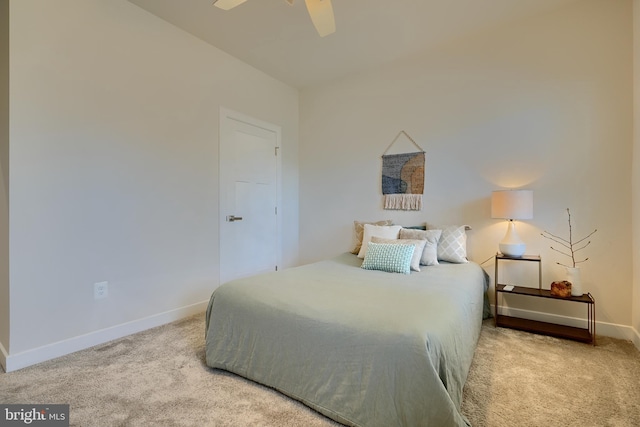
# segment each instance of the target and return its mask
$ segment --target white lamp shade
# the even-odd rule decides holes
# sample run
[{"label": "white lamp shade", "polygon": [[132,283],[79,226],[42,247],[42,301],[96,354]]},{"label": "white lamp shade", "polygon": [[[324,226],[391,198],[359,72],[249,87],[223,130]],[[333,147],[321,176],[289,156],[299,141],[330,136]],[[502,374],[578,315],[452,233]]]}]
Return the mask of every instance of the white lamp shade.
[{"label": "white lamp shade", "polygon": [[520,219],[533,219],[533,190],[501,190],[492,192],[491,205],[491,214],[492,218],[509,219],[509,220]]}]

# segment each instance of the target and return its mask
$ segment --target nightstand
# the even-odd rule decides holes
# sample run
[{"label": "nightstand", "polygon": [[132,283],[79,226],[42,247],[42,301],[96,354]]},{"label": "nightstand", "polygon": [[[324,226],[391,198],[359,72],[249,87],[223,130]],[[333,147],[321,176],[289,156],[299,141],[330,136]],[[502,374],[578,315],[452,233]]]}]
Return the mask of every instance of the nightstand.
[{"label": "nightstand", "polygon": [[[536,255],[525,255],[521,257],[509,257],[498,253],[495,257],[495,309],[494,326],[514,329],[589,343],[596,344],[595,325],[595,301],[590,293],[579,296],[574,296],[563,298],[551,295],[550,290],[542,289],[542,264],[541,257]],[[513,294],[531,297],[546,298],[576,303],[582,303],[587,305],[587,328],[581,328],[555,324],[499,314],[499,295],[504,295]],[[513,285],[513,290],[505,290],[506,284],[499,283],[499,262],[503,260],[538,263],[538,288],[526,287]]]}]

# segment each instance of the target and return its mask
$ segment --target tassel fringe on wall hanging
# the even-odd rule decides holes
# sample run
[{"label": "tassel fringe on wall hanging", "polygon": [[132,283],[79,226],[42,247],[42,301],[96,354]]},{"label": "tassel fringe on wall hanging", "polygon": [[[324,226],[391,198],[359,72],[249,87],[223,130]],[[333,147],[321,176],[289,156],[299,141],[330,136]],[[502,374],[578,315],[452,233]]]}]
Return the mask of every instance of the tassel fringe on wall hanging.
[{"label": "tassel fringe on wall hanging", "polygon": [[389,155],[383,153],[382,160],[382,188],[384,209],[391,210],[422,210],[422,197],[424,190],[425,156],[425,152],[405,131],[401,131],[396,137],[385,151],[386,153],[397,140],[402,135],[406,136],[421,152],[394,154]]}]

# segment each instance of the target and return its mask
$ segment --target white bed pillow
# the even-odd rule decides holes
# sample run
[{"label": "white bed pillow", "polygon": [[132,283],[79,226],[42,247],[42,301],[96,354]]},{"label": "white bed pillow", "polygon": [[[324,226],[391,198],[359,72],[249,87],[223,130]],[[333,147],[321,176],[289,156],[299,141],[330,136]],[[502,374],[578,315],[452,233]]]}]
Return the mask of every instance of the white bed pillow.
[{"label": "white bed pillow", "polygon": [[352,253],[358,255],[362,244],[364,229],[364,225],[369,224],[381,226],[389,226],[393,224],[393,221],[389,219],[390,220],[381,220],[376,222],[372,222],[354,221],[355,235],[355,245],[351,252]]},{"label": "white bed pillow", "polygon": [[425,245],[422,252],[420,263],[425,266],[438,265],[438,243],[442,233],[442,230],[424,230],[401,228],[399,235],[400,239],[420,239],[425,240]]},{"label": "white bed pillow", "polygon": [[364,224],[364,232],[362,241],[362,245],[358,254],[358,258],[364,259],[367,249],[367,245],[370,241],[373,236],[390,239],[397,239],[402,226],[398,225],[392,226],[380,226],[369,224]]},{"label": "white bed pillow", "polygon": [[402,244],[413,244],[415,247],[412,258],[410,266],[411,270],[420,272],[420,264],[423,250],[427,241],[420,239],[388,239],[375,236],[372,236],[370,243],[379,243]]},{"label": "white bed pillow", "polygon": [[468,263],[467,257],[466,244],[467,237],[466,234],[467,225],[454,225],[441,227],[428,224],[427,229],[442,229],[442,234],[438,242],[438,247],[437,249],[439,261],[445,261],[455,263]]}]

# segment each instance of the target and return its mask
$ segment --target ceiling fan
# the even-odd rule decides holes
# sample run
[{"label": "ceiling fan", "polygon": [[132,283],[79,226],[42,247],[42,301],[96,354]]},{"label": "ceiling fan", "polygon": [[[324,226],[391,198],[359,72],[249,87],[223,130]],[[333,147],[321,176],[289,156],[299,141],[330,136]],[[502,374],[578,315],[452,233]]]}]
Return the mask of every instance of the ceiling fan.
[{"label": "ceiling fan", "polygon": [[[335,32],[335,22],[331,0],[305,0],[308,12],[317,31],[321,37],[328,35]],[[227,10],[231,9],[245,2],[247,0],[214,0],[213,4],[220,9]],[[295,0],[285,0],[292,6]]]}]

